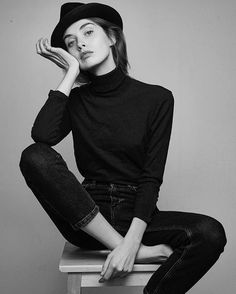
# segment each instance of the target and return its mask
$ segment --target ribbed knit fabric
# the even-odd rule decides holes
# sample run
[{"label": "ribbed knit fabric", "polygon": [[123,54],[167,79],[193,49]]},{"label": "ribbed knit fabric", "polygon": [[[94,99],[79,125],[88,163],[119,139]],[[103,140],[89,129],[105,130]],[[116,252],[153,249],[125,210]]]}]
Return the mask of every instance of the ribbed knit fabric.
[{"label": "ribbed knit fabric", "polygon": [[155,208],[163,178],[164,171],[168,150],[172,126],[174,102],[172,92],[161,86],[148,84],[137,80],[123,73],[120,68],[116,68],[108,73],[100,76],[90,75],[91,83],[73,89],[68,97],[63,93],[57,90],[50,90],[48,98],[36,117],[31,132],[31,136],[35,142],[43,142],[52,146],[57,144],[72,131],[75,158],[78,169],[83,177],[112,183],[138,185],[133,215],[149,223]]}]

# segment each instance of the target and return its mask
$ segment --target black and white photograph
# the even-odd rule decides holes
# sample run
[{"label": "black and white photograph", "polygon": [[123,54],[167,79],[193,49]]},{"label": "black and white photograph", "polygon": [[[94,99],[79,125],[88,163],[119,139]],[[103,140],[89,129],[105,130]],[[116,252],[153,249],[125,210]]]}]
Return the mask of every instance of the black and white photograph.
[{"label": "black and white photograph", "polygon": [[1,55],[1,194],[0,217],[1,248],[0,253],[0,294],[90,294],[94,293],[165,294],[233,294],[236,290],[236,235],[235,231],[236,215],[236,101],[235,96],[236,74],[236,2],[232,0],[181,1],[167,0],[126,0],[78,1],[32,0],[12,1],[3,0],[0,5]]}]

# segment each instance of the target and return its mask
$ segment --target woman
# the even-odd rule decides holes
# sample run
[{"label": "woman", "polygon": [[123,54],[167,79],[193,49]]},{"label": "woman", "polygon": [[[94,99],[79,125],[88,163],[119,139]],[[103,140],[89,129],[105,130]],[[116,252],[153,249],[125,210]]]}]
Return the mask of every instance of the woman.
[{"label": "woman", "polygon": [[[53,62],[64,70],[64,78],[55,90],[50,90],[48,98],[35,119],[31,135],[35,142],[26,148],[21,155],[20,168],[27,184],[64,237],[75,246],[91,249],[111,249],[102,269],[100,282],[115,278],[120,278],[132,271],[134,262],[162,262],[161,266],[152,276],[144,288],[144,293],[186,293],[212,266],[223,252],[226,241],[224,229],[220,223],[212,217],[195,213],[160,211],[156,205],[159,190],[162,183],[164,170],[170,138],[172,124],[174,100],[171,91],[160,86],[147,84],[130,77],[127,70],[128,64],[122,18],[113,7],[96,3],[64,3],[61,8],[60,20],[52,33],[50,46],[48,41],[42,38],[36,43],[37,53]],[[51,147],[58,143],[72,131],[75,157],[78,169],[85,179],[81,184],[67,167],[61,155]],[[73,88],[74,83],[84,84]]]}]

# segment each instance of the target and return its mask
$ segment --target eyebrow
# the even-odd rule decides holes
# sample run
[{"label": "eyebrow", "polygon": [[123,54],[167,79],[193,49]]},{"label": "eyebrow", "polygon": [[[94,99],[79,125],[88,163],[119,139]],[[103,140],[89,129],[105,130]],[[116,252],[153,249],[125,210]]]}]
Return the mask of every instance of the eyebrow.
[{"label": "eyebrow", "polygon": [[[94,25],[94,23],[88,22],[86,23],[85,23],[82,25],[81,25],[79,29],[81,30],[83,28],[87,25],[90,24]],[[64,40],[68,37],[73,36],[72,34],[68,34],[64,36],[63,40]]]}]

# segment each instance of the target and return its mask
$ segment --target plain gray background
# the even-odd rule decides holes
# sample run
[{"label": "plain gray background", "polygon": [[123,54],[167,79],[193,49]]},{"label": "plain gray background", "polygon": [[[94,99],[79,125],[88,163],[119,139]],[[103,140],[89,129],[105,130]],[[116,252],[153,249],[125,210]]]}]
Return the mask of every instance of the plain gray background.
[{"label": "plain gray background", "polygon": [[[233,294],[236,289],[235,241],[236,207],[235,193],[236,187],[235,173],[236,169],[236,135],[235,131],[236,121],[235,81],[236,67],[236,2],[232,0],[199,0],[123,1],[101,1],[115,7],[123,17],[129,60],[132,67],[130,73],[133,77],[152,84],[159,84],[172,90],[175,98],[175,108],[171,142],[158,204],[160,209],[197,212],[211,215],[223,223],[227,234],[228,243],[223,254],[215,265],[188,293],[195,294]],[[49,0],[33,0],[11,1],[3,0],[0,5],[1,67],[1,117],[1,184],[0,227],[1,232],[0,253],[0,293],[5,294],[17,293],[22,294],[66,294],[66,276],[58,271],[58,263],[64,243],[64,240],[27,186],[20,172],[18,164],[22,150],[33,142],[30,136],[30,132],[34,119],[47,98],[49,90],[57,87],[62,78],[62,72],[56,65],[36,53],[35,44],[40,37],[49,37],[59,18],[59,10],[63,1]],[[79,180],[83,179],[76,168],[73,154],[71,133],[60,143],[54,147],[64,158]],[[123,289],[132,293],[142,293],[141,287],[131,290]],[[109,293],[99,288],[98,293]],[[94,292],[88,289],[84,292]]]}]

